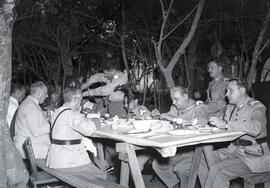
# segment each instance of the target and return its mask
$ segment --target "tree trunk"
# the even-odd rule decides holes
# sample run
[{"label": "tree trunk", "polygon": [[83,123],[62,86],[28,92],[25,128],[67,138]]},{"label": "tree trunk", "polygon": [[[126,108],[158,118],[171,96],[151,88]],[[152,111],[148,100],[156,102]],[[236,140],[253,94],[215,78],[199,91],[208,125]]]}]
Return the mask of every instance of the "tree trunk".
[{"label": "tree trunk", "polygon": [[170,89],[174,87],[175,85],[175,83],[172,76],[172,71],[165,71],[163,74],[168,88]]},{"label": "tree trunk", "polygon": [[125,44],[126,32],[126,26],[125,9],[125,1],[122,1],[121,4],[121,9],[122,25],[122,35],[120,36],[121,48],[122,56],[126,71],[127,71],[128,75],[129,78],[129,67],[128,63],[127,56],[125,49],[126,48]]},{"label": "tree trunk", "polygon": [[164,8],[162,3],[161,2],[162,7],[162,11],[166,16],[163,17],[163,21],[160,33],[160,38],[158,43],[154,42],[155,54],[156,54],[157,62],[158,65],[165,78],[167,85],[168,88],[171,88],[175,86],[175,83],[172,77],[172,72],[175,66],[178,62],[180,58],[184,53],[186,49],[193,37],[196,31],[201,15],[204,6],[205,0],[200,0],[198,4],[196,13],[193,20],[191,27],[187,35],[184,40],[179,46],[173,55],[166,68],[164,66],[162,63],[163,60],[162,55],[162,49],[161,45],[164,39],[164,37],[163,39],[165,25],[170,11],[172,7],[172,0],[166,14]]},{"label": "tree trunk", "polygon": [[12,187],[14,186],[21,171],[18,168],[18,161],[22,166],[22,160],[19,156],[12,140],[11,139],[6,119],[9,100],[10,89],[11,79],[11,69],[12,47],[12,27],[14,22],[13,17],[13,13],[12,11],[15,4],[14,0],[5,0],[2,4],[0,11],[0,71],[0,79],[1,83],[0,92],[0,145],[0,187]]},{"label": "tree trunk", "polygon": [[258,59],[262,51],[262,49],[261,49],[265,33],[267,29],[269,23],[270,15],[270,8],[269,6],[266,17],[263,23],[263,25],[258,37],[253,53],[251,64],[247,78],[248,85],[251,86],[255,81],[257,71],[256,67],[257,65]]},{"label": "tree trunk", "polygon": [[8,12],[4,11],[6,10],[1,10],[0,17],[0,39],[1,37],[0,44],[0,78],[1,82],[0,93],[0,135],[1,133],[0,140],[0,183],[1,187],[7,187],[7,171],[6,160],[5,153],[6,155],[5,147],[6,141],[5,141],[8,136],[6,116],[7,116],[7,112],[9,97],[9,92],[11,80],[11,36],[12,30],[9,22],[12,20],[8,20],[9,16],[7,17],[6,17]]}]

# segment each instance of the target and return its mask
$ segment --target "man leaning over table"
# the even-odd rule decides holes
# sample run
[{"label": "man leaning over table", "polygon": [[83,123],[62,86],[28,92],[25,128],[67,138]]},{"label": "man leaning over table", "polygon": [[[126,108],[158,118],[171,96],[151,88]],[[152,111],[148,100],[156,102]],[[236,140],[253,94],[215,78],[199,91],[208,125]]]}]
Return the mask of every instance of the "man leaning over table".
[{"label": "man leaning over table", "polygon": [[230,103],[227,107],[223,119],[214,117],[210,117],[210,123],[220,128],[235,131],[242,131],[246,133],[246,135],[242,136],[232,143],[226,148],[216,150],[211,153],[215,162],[213,166],[211,167],[204,187],[207,188],[228,188],[230,184],[230,180],[240,177],[249,176],[257,172],[263,172],[270,171],[270,158],[269,149],[266,140],[267,133],[266,128],[266,115],[265,113],[266,109],[262,103],[251,98],[247,95],[248,88],[246,82],[239,80],[233,79],[229,81],[226,94]]},{"label": "man leaning over table", "polygon": [[45,159],[47,155],[50,144],[49,131],[50,133],[50,125],[42,111],[40,106],[48,96],[48,90],[46,85],[41,81],[39,81],[32,84],[30,88],[30,95],[23,101],[19,107],[16,118],[15,125],[15,131],[14,142],[16,147],[21,154],[24,159],[25,157],[25,153],[23,148],[23,144],[28,136],[30,137],[32,142],[33,150],[35,158],[40,158]]},{"label": "man leaning over table", "polygon": [[[208,121],[207,108],[202,101],[195,101],[189,97],[187,89],[182,87],[175,87],[170,90],[171,98],[173,102],[169,112],[160,115],[160,119],[166,119],[172,121],[176,120],[184,124],[195,125],[206,125]],[[187,150],[187,152],[177,152],[175,156],[171,157],[165,158],[160,157],[159,159],[155,158],[153,161],[152,166],[154,170],[167,187],[173,187],[179,183],[179,179],[176,175],[174,171],[175,165],[181,161],[187,158],[192,158],[193,151]]]},{"label": "man leaning over table", "polygon": [[[98,128],[95,128],[101,125],[98,122],[87,119],[83,114],[80,114],[80,104],[82,99],[82,95],[81,91],[77,88],[70,87],[64,90],[63,95],[64,102],[63,106],[59,108],[53,113],[52,118],[52,134],[51,132],[52,142],[48,154],[46,164],[49,168],[53,168],[71,176],[85,180],[98,179],[106,179],[106,173],[97,168],[91,161],[85,148],[82,142],[84,135],[89,136]],[[91,188],[96,186],[91,184]]]},{"label": "man leaning over table", "polygon": [[127,116],[127,112],[124,106],[124,95],[125,95],[123,91],[119,90],[116,91],[117,86],[120,86],[126,84],[128,80],[127,72],[125,71],[122,72],[112,67],[113,68],[105,69],[102,73],[98,73],[91,76],[81,87],[82,90],[86,89],[91,85],[95,83],[99,83],[104,82],[107,84],[105,86],[101,86],[97,88],[93,89],[87,89],[89,90],[83,92],[83,96],[108,96],[109,98],[108,110],[111,117],[115,116],[116,115],[121,118],[126,118]]}]

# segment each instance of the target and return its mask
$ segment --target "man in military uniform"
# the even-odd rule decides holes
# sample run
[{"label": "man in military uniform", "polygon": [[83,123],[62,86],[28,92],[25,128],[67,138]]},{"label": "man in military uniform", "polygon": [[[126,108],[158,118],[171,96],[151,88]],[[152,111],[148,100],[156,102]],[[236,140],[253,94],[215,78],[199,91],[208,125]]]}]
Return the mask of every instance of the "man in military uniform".
[{"label": "man in military uniform", "polygon": [[209,84],[207,91],[207,99],[205,103],[207,105],[208,109],[209,116],[211,115],[217,116],[221,116],[223,113],[227,104],[225,98],[227,97],[225,96],[227,85],[227,81],[224,77],[222,72],[223,70],[224,63],[221,59],[217,59],[217,60],[209,62],[208,67],[208,71],[211,78],[213,79]]},{"label": "man in military uniform", "polygon": [[207,188],[228,188],[230,184],[229,181],[238,177],[249,176],[257,172],[265,172],[270,170],[270,158],[269,149],[266,140],[267,133],[266,128],[266,117],[265,113],[266,109],[262,103],[253,99],[248,96],[246,83],[240,80],[233,79],[229,81],[226,94],[230,103],[227,107],[223,119],[215,117],[210,117],[210,123],[222,129],[225,129],[245,132],[246,134],[235,141],[226,148],[216,150],[211,153],[215,164],[211,167],[204,187]]},{"label": "man in military uniform", "polygon": [[[195,101],[189,97],[187,89],[182,87],[176,87],[170,90],[171,96],[173,103],[168,113],[161,114],[160,119],[166,119],[172,121],[182,122],[185,125],[206,125],[208,121],[207,108],[202,101]],[[184,159],[188,158],[192,158],[193,151],[187,150],[187,152],[178,152],[175,156],[167,158],[154,159],[152,166],[154,170],[167,187],[173,187],[179,183],[179,179],[176,175],[174,171],[175,166]]]},{"label": "man in military uniform", "polygon": [[[79,89],[70,87],[63,91],[63,95],[64,101],[64,105],[56,110],[53,114],[52,117],[51,145],[49,149],[48,156],[46,162],[46,166],[56,169],[62,172],[67,175],[85,180],[98,179],[106,179],[106,174],[99,169],[92,163],[90,159],[83,143],[82,144],[83,135],[89,136],[98,128],[100,124],[89,119],[85,118],[83,114],[80,114],[80,105],[82,97],[82,93]],[[95,187],[95,185],[89,185],[89,187]]]},{"label": "man in military uniform", "polygon": [[87,83],[82,84],[81,89],[83,90],[87,88],[91,85],[95,83],[101,82],[105,82],[107,84],[104,86],[102,86],[95,89],[88,89],[87,91],[83,92],[83,96],[108,96],[109,98],[108,110],[111,116],[115,116],[116,115],[123,118],[127,116],[127,114],[126,110],[124,106],[124,92],[120,90],[115,91],[116,87],[119,86],[126,84],[128,80],[127,72],[125,71],[122,72],[114,68],[109,68],[111,69],[107,69],[102,73],[98,73],[94,75],[91,76],[86,82]]}]

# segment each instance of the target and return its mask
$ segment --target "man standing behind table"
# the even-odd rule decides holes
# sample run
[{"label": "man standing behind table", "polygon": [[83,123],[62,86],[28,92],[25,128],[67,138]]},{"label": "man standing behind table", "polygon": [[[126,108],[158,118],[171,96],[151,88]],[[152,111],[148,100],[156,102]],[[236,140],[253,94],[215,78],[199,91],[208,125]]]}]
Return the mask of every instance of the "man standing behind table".
[{"label": "man standing behind table", "polygon": [[[176,120],[177,122],[189,125],[206,125],[208,121],[207,108],[202,101],[195,101],[189,97],[187,89],[182,87],[175,87],[170,90],[171,97],[173,104],[170,109],[168,113],[161,114],[160,119],[166,119],[172,121]],[[176,175],[174,171],[175,166],[180,162],[187,158],[192,158],[193,152],[188,151],[186,152],[177,152],[175,156],[166,158],[154,159],[152,166],[154,170],[167,187],[171,188],[172,187],[179,183],[179,179]]]},{"label": "man standing behind table", "polygon": [[270,155],[268,146],[266,140],[267,135],[266,126],[266,109],[262,103],[253,99],[248,96],[247,91],[248,88],[246,82],[239,80],[233,79],[229,81],[226,94],[230,103],[227,107],[223,119],[215,117],[210,117],[210,123],[220,128],[235,131],[244,131],[246,134],[235,141],[226,148],[216,150],[211,153],[215,164],[211,167],[204,187],[207,188],[228,188],[230,184],[230,180],[234,179],[238,177],[249,176],[255,173],[270,171]]},{"label": "man standing behind table", "polygon": [[209,116],[218,116],[216,117],[222,116],[223,113],[227,104],[226,99],[225,101],[226,95],[225,97],[227,85],[228,83],[226,78],[224,78],[222,71],[223,71],[223,67],[225,64],[222,59],[218,59],[208,63],[208,71],[211,78],[213,79],[209,84],[207,91],[207,99],[205,103],[207,105],[208,109]]},{"label": "man standing behind table", "polygon": [[[7,117],[8,126],[10,127],[10,132],[12,136],[12,140],[13,139],[14,133],[15,120],[17,112],[18,106],[19,108],[19,103],[24,99],[25,95],[25,89],[22,85],[18,84],[12,84],[11,87],[11,92],[9,100],[9,104],[8,108]],[[12,126],[10,125],[13,124]]]},{"label": "man standing behind table", "polygon": [[25,153],[23,148],[23,144],[27,137],[30,137],[32,142],[33,150],[35,158],[42,158],[42,159],[46,158],[50,143],[49,133],[50,131],[50,127],[49,123],[46,118],[39,105],[43,103],[48,96],[48,90],[46,85],[41,81],[39,81],[32,84],[30,88],[30,93],[27,97],[21,104],[18,110],[15,125],[15,135],[14,139],[15,145],[21,154],[24,159],[25,157]]},{"label": "man standing behind table", "polygon": [[91,84],[99,82],[104,82],[107,84],[104,86],[102,86],[95,89],[88,89],[88,91],[83,92],[83,96],[109,96],[109,100],[108,109],[110,115],[113,116],[117,115],[118,116],[123,118],[127,116],[127,112],[124,106],[124,92],[119,90],[115,92],[115,88],[122,85],[127,83],[128,79],[126,71],[122,72],[113,68],[109,68],[111,69],[107,69],[102,73],[98,73],[92,76],[88,79],[86,83],[82,84],[81,89],[83,90],[89,87]]},{"label": "man standing behind table", "polygon": [[[52,116],[52,143],[49,150],[47,159],[46,164],[49,168],[54,168],[64,173],[84,180],[91,179],[106,179],[106,174],[97,168],[91,161],[81,140],[83,139],[83,135],[90,136],[96,129],[96,125],[99,126],[101,125],[97,122],[93,122],[85,118],[83,114],[80,114],[80,105],[82,98],[82,94],[79,89],[70,87],[64,90],[63,95],[64,101],[64,105],[55,111]],[[92,185],[88,187],[96,187]]]}]

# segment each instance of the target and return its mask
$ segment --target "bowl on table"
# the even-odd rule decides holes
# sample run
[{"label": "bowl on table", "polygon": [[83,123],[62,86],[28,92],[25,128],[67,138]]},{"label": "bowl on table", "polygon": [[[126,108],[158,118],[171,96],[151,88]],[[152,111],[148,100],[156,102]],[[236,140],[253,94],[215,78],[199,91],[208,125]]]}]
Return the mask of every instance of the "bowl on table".
[{"label": "bowl on table", "polygon": [[161,123],[160,122],[159,124],[160,120],[136,120],[132,122],[132,124],[134,128],[135,129],[141,131],[147,131],[153,128],[157,129],[161,127]]}]

